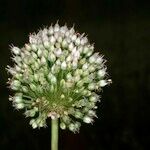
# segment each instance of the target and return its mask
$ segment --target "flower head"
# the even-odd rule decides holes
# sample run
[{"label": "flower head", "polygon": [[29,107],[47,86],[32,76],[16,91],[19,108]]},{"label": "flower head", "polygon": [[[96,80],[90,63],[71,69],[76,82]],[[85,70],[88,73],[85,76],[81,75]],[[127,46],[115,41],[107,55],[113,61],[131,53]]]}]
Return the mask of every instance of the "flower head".
[{"label": "flower head", "polygon": [[9,98],[13,104],[16,109],[24,109],[25,113],[24,113],[26,117],[31,117],[30,123],[33,128],[42,127],[46,126],[46,119],[49,118],[53,119],[60,118],[60,127],[63,129],[69,128],[71,131],[75,132],[79,130],[82,121],[86,123],[92,123],[96,114],[95,109],[97,108],[96,103],[101,100],[97,92],[103,87],[111,82],[111,80],[107,78],[106,66],[104,65],[105,61],[102,56],[98,53],[94,53],[94,46],[89,43],[87,37],[75,32],[74,27],[69,29],[66,25],[61,27],[56,23],[55,25],[48,28],[41,30],[36,34],[31,34],[29,37],[29,43],[24,45],[24,47],[20,48],[14,46],[11,48],[13,55],[13,59],[16,64],[12,67],[8,66],[8,70],[12,76],[12,77],[8,82],[10,86],[15,92],[14,96]]}]

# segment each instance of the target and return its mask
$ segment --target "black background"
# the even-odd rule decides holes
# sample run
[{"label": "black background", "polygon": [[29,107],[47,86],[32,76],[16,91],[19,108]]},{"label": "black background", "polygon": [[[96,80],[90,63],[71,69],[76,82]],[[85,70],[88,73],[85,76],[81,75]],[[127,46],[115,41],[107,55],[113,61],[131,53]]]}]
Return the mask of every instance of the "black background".
[{"label": "black background", "polygon": [[[149,62],[150,46],[149,38],[150,30],[150,13],[149,4],[143,1],[127,0],[42,0],[0,0],[0,150],[7,150],[11,149],[18,150],[46,150],[50,149],[50,143],[51,135],[50,126],[46,129],[34,130],[30,127],[28,119],[24,118],[21,111],[16,111],[8,100],[8,96],[12,92],[7,89],[6,84],[8,76],[5,70],[6,66],[12,63],[10,59],[11,55],[9,47],[12,43],[17,46],[21,47],[28,42],[28,35],[42,27],[48,26],[52,23],[55,23],[58,19],[61,26],[66,22],[70,27],[75,23],[75,29],[81,33],[83,32],[87,33],[90,41],[95,43],[96,51],[103,53],[108,61],[107,64],[109,73],[113,81],[112,85],[108,87],[105,87],[102,93],[102,102],[98,104],[99,108],[97,112],[99,118],[95,119],[95,123],[91,125],[82,124],[82,126],[79,134],[74,134],[68,131],[64,131],[60,130],[59,149],[62,150],[104,150],[147,150],[150,142],[150,104],[149,100],[150,80]],[[47,123],[50,125],[50,121]]]}]

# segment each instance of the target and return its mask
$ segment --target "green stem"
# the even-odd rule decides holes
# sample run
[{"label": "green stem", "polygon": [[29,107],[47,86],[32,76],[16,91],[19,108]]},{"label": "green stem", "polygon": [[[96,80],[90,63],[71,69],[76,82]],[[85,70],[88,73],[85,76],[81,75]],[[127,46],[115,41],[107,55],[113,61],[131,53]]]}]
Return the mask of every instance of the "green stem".
[{"label": "green stem", "polygon": [[51,122],[51,150],[58,150],[58,119],[52,119]]}]

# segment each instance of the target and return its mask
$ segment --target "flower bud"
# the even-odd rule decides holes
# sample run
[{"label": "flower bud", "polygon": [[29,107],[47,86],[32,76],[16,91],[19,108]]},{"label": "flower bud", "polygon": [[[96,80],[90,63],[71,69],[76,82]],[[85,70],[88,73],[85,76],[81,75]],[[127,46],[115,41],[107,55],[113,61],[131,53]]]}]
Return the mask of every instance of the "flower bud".
[{"label": "flower bud", "polygon": [[96,117],[96,112],[92,110],[89,110],[88,112],[88,116],[92,117]]},{"label": "flower bud", "polygon": [[18,93],[14,96],[13,101],[17,103],[21,103],[23,101],[22,97],[22,93]]},{"label": "flower bud", "polygon": [[63,94],[59,97],[62,99],[66,98],[65,97],[65,95]]},{"label": "flower bud", "polygon": [[16,55],[19,55],[21,51],[19,48],[14,46],[14,47],[11,48],[12,52]]},{"label": "flower bud", "polygon": [[51,35],[50,40],[51,44],[54,44],[56,40],[53,35],[52,37]]},{"label": "flower bud", "polygon": [[52,35],[54,32],[54,30],[52,26],[50,26],[48,32],[49,35]]},{"label": "flower bud", "polygon": [[75,111],[75,117],[79,119],[80,117],[80,120],[83,116],[83,114],[78,110],[79,111]]},{"label": "flower bud", "polygon": [[59,26],[57,22],[54,27],[54,32],[58,32],[59,30]]},{"label": "flower bud", "polygon": [[45,57],[42,56],[41,60],[41,64],[46,64],[46,62],[47,62]]},{"label": "flower bud", "polygon": [[32,125],[33,130],[34,129],[38,127],[36,122],[35,119],[32,119],[29,124]]},{"label": "flower bud", "polygon": [[102,64],[103,60],[103,58],[102,57],[98,57],[95,62],[98,64]]},{"label": "flower bud", "polygon": [[107,80],[100,80],[99,82],[99,86],[102,87],[103,87],[108,84],[106,81]]},{"label": "flower bud", "polygon": [[36,44],[31,44],[31,48],[33,51],[37,51],[37,47]]},{"label": "flower bud", "polygon": [[74,44],[72,43],[70,43],[68,47],[70,51],[72,51],[74,47]]},{"label": "flower bud", "polygon": [[103,70],[99,70],[97,73],[99,78],[100,77],[101,78],[105,76],[106,72],[105,70],[107,69],[101,69]]},{"label": "flower bud", "polygon": [[90,83],[88,86],[89,91],[90,90],[94,90],[95,88],[95,84],[94,83]]},{"label": "flower bud", "polygon": [[22,86],[22,90],[25,94],[26,93],[28,92],[28,88],[26,86]]},{"label": "flower bud", "polygon": [[88,41],[87,37],[83,37],[81,40],[81,45],[83,45],[87,43]]},{"label": "flower bud", "polygon": [[54,62],[56,60],[56,56],[52,53],[49,53],[48,58],[48,59],[50,62]]},{"label": "flower bud", "polygon": [[36,86],[35,85],[31,83],[30,86],[30,87],[32,91],[36,91]]},{"label": "flower bud", "polygon": [[65,86],[65,80],[63,78],[60,82],[60,85],[63,89]]},{"label": "flower bud", "polygon": [[64,123],[69,124],[71,120],[69,116],[65,115],[62,117],[63,122],[66,122]]},{"label": "flower bud", "polygon": [[44,41],[44,43],[43,43],[45,48],[47,49],[51,46],[50,45],[48,41]]},{"label": "flower bud", "polygon": [[17,89],[19,88],[21,84],[19,80],[13,80],[11,83],[11,88],[15,90],[19,90]]},{"label": "flower bud", "polygon": [[86,63],[82,66],[83,71],[84,70],[87,70],[89,65]]},{"label": "flower bud", "polygon": [[67,65],[65,61],[63,63],[62,61],[61,68],[62,70],[66,70]]},{"label": "flower bud", "polygon": [[88,116],[85,116],[83,119],[84,122],[89,124],[90,123],[94,122],[93,121],[93,119]]},{"label": "flower bud", "polygon": [[66,40],[64,39],[62,42],[62,46],[63,48],[67,48],[68,45]]},{"label": "flower bud", "polygon": [[76,85],[78,86],[76,87],[82,87],[84,83],[84,82],[85,81],[81,80],[79,81],[78,81]]},{"label": "flower bud", "polygon": [[98,101],[98,97],[94,96],[91,96],[89,99],[89,101],[93,102],[97,102]]},{"label": "flower bud", "polygon": [[25,107],[23,103],[16,103],[15,105],[16,109],[23,109]]},{"label": "flower bud", "polygon": [[56,49],[55,52],[54,52],[57,57],[60,57],[62,53],[62,50],[59,48],[60,49]]},{"label": "flower bud", "polygon": [[94,55],[90,57],[89,60],[90,63],[94,63],[95,62],[97,58],[96,59],[96,55]]},{"label": "flower bud", "polygon": [[60,128],[63,130],[67,129],[66,128],[66,124],[62,122],[60,124]]},{"label": "flower bud", "polygon": [[70,62],[72,60],[72,56],[70,55],[66,58],[66,62]]},{"label": "flower bud", "polygon": [[29,44],[25,44],[25,48],[27,51],[31,51],[31,46]]},{"label": "flower bud", "polygon": [[77,38],[75,42],[75,43],[78,47],[80,44],[80,38]]}]

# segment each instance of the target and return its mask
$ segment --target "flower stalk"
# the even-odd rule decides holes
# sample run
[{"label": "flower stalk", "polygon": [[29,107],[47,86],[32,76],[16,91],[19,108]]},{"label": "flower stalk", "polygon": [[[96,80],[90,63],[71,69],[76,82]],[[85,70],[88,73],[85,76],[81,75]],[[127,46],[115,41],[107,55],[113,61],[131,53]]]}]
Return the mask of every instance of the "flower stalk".
[{"label": "flower stalk", "polygon": [[58,129],[59,131],[58,124],[58,119],[52,119],[51,122],[51,150],[58,150],[58,131],[59,133]]}]

